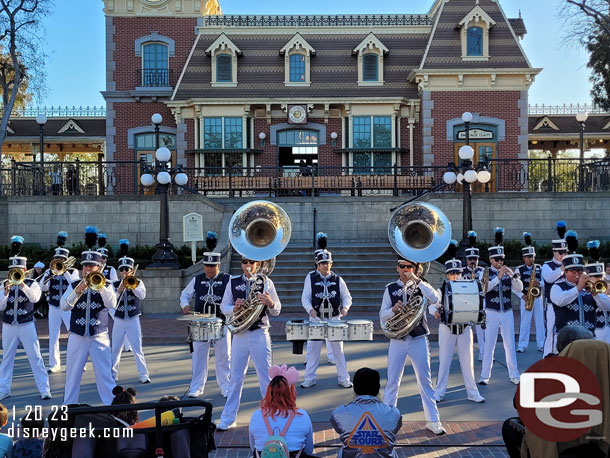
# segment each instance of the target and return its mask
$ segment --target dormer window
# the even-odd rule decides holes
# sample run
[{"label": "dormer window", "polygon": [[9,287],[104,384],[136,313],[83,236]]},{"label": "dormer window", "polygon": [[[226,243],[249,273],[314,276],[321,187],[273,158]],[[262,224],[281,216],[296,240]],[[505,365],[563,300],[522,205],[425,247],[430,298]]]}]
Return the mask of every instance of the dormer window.
[{"label": "dormer window", "polygon": [[280,55],[284,55],[285,59],[285,77],[284,84],[287,86],[308,86],[311,84],[310,75],[311,71],[310,58],[315,55],[316,51],[298,32],[293,37],[280,51]]},{"label": "dormer window", "polygon": [[380,86],[384,84],[383,73],[383,57],[389,53],[388,49],[373,33],[369,33],[369,35],[352,50],[353,54],[358,56],[358,86]]},{"label": "dormer window", "polygon": [[479,6],[478,1],[475,6],[456,26],[461,29],[461,37],[462,61],[485,61],[489,60],[489,31],[497,23]]},{"label": "dormer window", "polygon": [[233,87],[237,86],[237,57],[243,55],[241,51],[223,32],[205,51],[207,55],[211,56],[212,79],[211,82],[212,87]]}]

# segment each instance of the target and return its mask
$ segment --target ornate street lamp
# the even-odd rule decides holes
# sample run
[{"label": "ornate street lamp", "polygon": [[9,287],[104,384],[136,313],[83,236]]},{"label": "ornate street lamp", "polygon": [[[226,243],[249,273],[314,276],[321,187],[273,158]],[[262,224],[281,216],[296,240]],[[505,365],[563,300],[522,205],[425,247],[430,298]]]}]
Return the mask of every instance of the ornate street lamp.
[{"label": "ornate street lamp", "polygon": [[161,195],[160,206],[160,227],[159,242],[156,247],[156,251],[152,257],[153,263],[146,268],[169,269],[179,269],[179,265],[177,256],[173,251],[173,245],[170,240],[169,229],[168,189],[172,181],[172,176],[176,185],[181,186],[185,186],[188,181],[188,177],[183,171],[181,167],[174,168],[168,167],[168,163],[171,159],[171,153],[169,148],[161,147],[156,150],[155,157],[156,161],[154,167],[148,166],[144,174],[142,174],[140,180],[142,185],[148,187],[156,183],[156,190]]}]

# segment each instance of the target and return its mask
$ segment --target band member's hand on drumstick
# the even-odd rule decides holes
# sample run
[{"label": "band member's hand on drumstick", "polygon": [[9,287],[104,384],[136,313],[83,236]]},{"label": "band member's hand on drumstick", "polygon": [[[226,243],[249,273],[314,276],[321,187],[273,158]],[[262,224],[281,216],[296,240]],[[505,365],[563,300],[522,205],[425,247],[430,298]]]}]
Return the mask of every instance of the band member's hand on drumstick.
[{"label": "band member's hand on drumstick", "polygon": [[274,303],[269,294],[267,293],[261,294],[263,293],[258,293],[257,297],[259,301],[265,305],[270,308],[274,308]]},{"label": "band member's hand on drumstick", "polygon": [[310,312],[310,316],[313,318],[318,318],[318,314],[316,310],[314,309],[313,308]]},{"label": "band member's hand on drumstick", "polygon": [[190,313],[191,309],[190,311],[190,305],[189,307],[188,305],[183,308],[182,309],[182,313],[186,315]]},{"label": "band member's hand on drumstick", "polygon": [[234,312],[237,312],[242,307],[245,302],[245,300],[241,298],[240,298],[236,300],[234,304]]},{"label": "band member's hand on drumstick", "polygon": [[340,316],[346,316],[348,311],[347,312],[347,308],[343,307],[341,307],[340,312]]}]

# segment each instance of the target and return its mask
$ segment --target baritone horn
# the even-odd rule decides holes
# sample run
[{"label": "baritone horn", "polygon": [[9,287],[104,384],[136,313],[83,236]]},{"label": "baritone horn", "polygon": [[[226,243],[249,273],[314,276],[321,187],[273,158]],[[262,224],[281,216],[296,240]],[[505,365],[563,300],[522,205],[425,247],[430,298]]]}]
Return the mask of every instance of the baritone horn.
[{"label": "baritone horn", "polygon": [[[409,203],[401,206],[392,214],[388,226],[388,237],[391,245],[398,254],[408,260],[419,264],[426,263],[438,258],[446,251],[451,239],[451,223],[444,213],[435,206],[425,203]],[[381,325],[385,335],[391,339],[401,338],[408,334],[420,321],[427,306],[427,301],[417,286],[409,293],[407,285],[403,288],[403,309]],[[421,268],[417,275],[423,274]]]},{"label": "baritone horn", "polygon": [[266,276],[272,272],[275,264],[275,257],[283,251],[289,242],[291,234],[291,222],[285,211],[279,206],[271,202],[262,200],[249,202],[238,209],[233,215],[229,224],[229,240],[234,249],[244,258],[263,263],[250,279],[250,292],[243,306],[236,312],[227,318],[227,326],[232,333],[240,333],[248,329],[258,318],[263,311],[265,306],[258,299],[258,293],[266,293]]}]

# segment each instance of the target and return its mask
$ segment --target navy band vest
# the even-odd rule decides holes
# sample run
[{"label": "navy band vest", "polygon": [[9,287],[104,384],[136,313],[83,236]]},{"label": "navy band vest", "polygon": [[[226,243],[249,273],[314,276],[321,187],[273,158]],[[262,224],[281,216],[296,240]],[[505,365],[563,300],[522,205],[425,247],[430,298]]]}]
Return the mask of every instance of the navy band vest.
[{"label": "navy band vest", "polygon": [[[127,310],[127,316],[130,318],[141,315],[140,301],[131,290],[125,289],[120,298],[120,302],[117,302],[117,307],[114,316],[116,318],[125,319],[125,313]],[[119,280],[112,283],[117,291],[123,280]]]},{"label": "navy band vest", "polygon": [[[485,308],[500,311],[512,310],[511,297],[511,292],[512,280],[508,275],[504,275],[500,280],[500,282],[493,288],[489,290],[485,296]],[[489,280],[490,282],[498,276],[498,271],[490,267],[489,272]]]},{"label": "navy band vest", "polygon": [[[263,293],[264,289],[264,283],[265,283],[261,277],[257,277],[257,282],[252,282],[244,279],[243,274],[242,276],[231,278],[230,285],[234,301],[240,298],[246,300],[252,287],[257,293]],[[247,330],[251,331],[259,328],[262,322],[262,318],[267,314],[267,308],[265,305],[253,325]]]},{"label": "navy band vest", "polygon": [[482,275],[483,268],[477,266],[474,271],[474,279],[473,277],[473,273],[470,269],[470,268],[466,266],[462,270],[462,278],[467,280],[480,279]]},{"label": "navy band vest", "polygon": [[[524,264],[517,267],[516,272],[519,273],[521,280],[523,284],[523,290],[522,292],[525,297],[529,289],[529,285],[532,273],[531,268]],[[536,272],[535,277],[541,285],[542,282],[542,270],[541,265],[535,264]]]},{"label": "navy band vest", "polygon": [[[388,290],[391,301],[393,307],[398,301],[402,301],[403,297],[403,286],[399,285],[398,282],[394,282],[387,285],[386,287]],[[429,335],[429,330],[426,315],[424,312],[420,321],[413,329],[408,335],[414,338],[424,335]],[[407,293],[407,298],[409,295]]]},{"label": "navy band vest", "polygon": [[[34,304],[29,299],[18,285],[13,285],[10,289],[8,294],[7,305],[3,315],[3,322],[9,324],[15,323],[20,324],[33,321],[34,309]],[[25,279],[24,282],[29,287],[34,283],[34,279]]]},{"label": "navy band vest", "polygon": [[[583,289],[575,300],[571,304],[560,307],[554,305],[555,315],[555,332],[558,332],[567,325],[580,325],[594,333],[597,320],[597,305],[592,295]],[[559,287],[564,291],[574,288],[575,284],[569,284],[564,280],[554,284]]]},{"label": "navy band vest", "polygon": [[[554,283],[552,284],[546,284],[545,282],[545,295],[544,293],[546,303],[551,304],[552,302],[550,298],[550,292],[552,287]],[[556,270],[561,268],[561,264],[557,264],[552,260],[544,263],[544,265],[547,265],[552,271],[556,271]],[[562,276],[558,281],[563,281],[563,280]]]},{"label": "navy band vest", "polygon": [[[104,305],[103,300],[100,293],[91,289],[87,289],[79,298],[71,312],[70,325],[70,332],[83,336],[87,335],[92,336],[104,333],[108,331],[108,310]],[[71,286],[74,290],[81,280],[73,282]],[[87,306],[87,299],[89,296],[89,306]]]},{"label": "navy band vest", "polygon": [[600,328],[600,329],[605,327],[608,326],[610,327],[610,312],[605,311],[601,310],[598,309],[597,314],[596,328]]},{"label": "navy band vest", "polygon": [[52,276],[49,282],[48,299],[49,306],[60,307],[60,300],[62,296],[67,289],[70,283],[70,279],[69,281],[64,274],[59,276]]},{"label": "navy band vest", "polygon": [[317,270],[310,273],[310,279],[312,295],[312,306],[321,317],[320,308],[326,299],[332,307],[332,316],[338,316],[340,313],[341,302],[340,287],[340,277],[332,272],[330,274],[328,278],[323,278]]},{"label": "navy band vest", "polygon": [[211,313],[225,322],[226,318],[220,309],[220,304],[226,287],[230,279],[230,275],[226,273],[220,272],[215,278],[209,279],[204,273],[196,276],[194,285],[195,299],[194,310],[198,313]]}]

